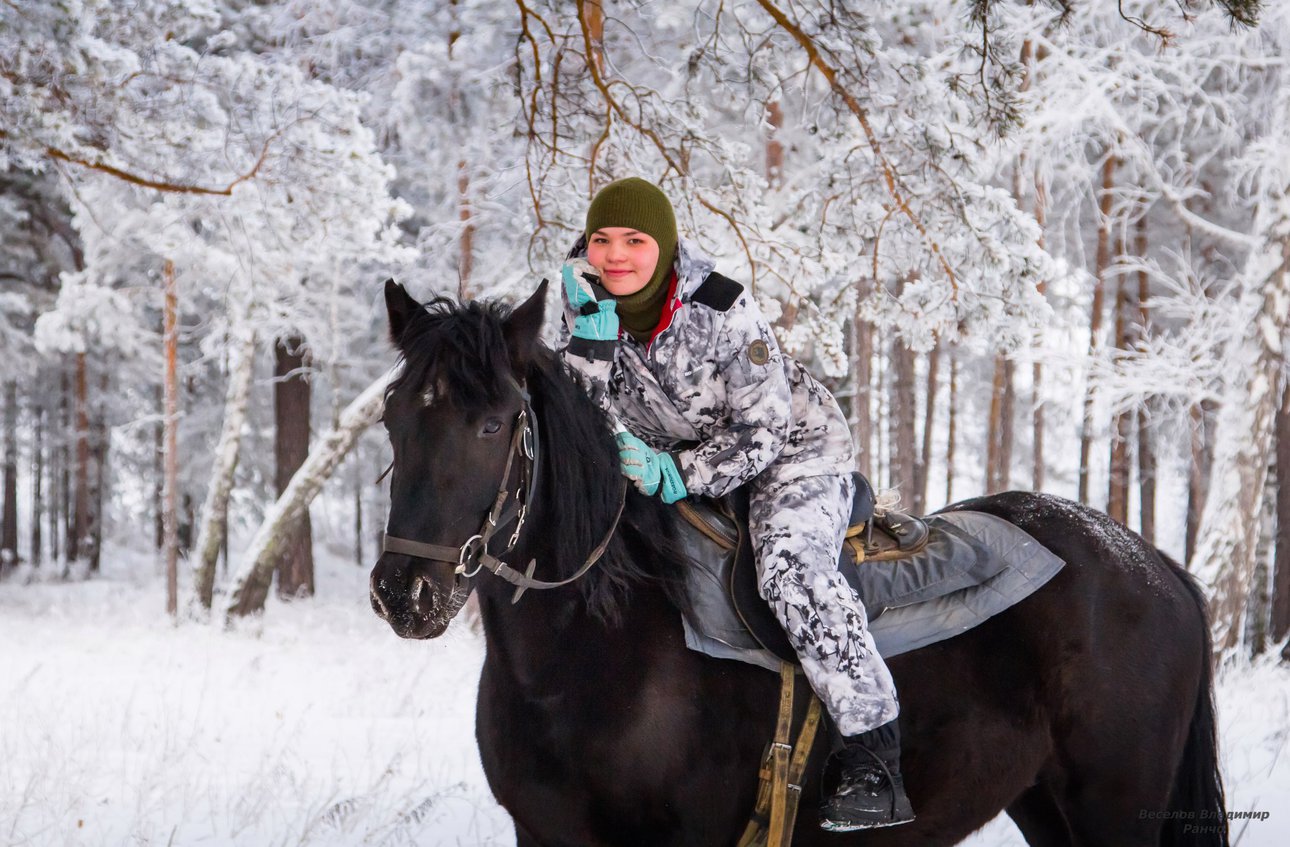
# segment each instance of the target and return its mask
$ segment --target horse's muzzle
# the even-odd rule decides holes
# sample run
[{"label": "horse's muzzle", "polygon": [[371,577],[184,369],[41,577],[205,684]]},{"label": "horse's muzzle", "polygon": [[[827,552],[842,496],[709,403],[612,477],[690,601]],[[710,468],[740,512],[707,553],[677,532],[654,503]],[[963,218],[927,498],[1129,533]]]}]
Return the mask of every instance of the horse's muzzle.
[{"label": "horse's muzzle", "polygon": [[465,602],[469,592],[468,588],[461,586],[447,564],[423,562],[408,556],[388,552],[381,555],[370,576],[370,601],[376,614],[389,623],[396,634],[403,638],[428,639],[442,634]]}]

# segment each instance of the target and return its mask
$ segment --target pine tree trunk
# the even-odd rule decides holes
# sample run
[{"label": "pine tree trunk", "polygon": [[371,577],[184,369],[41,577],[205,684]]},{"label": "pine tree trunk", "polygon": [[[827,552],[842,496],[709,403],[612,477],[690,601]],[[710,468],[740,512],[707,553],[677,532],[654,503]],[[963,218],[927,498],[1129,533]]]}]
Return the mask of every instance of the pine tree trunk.
[{"label": "pine tree trunk", "polygon": [[1290,327],[1290,201],[1286,196],[1275,196],[1262,203],[1256,216],[1256,230],[1265,241],[1247,259],[1242,297],[1237,306],[1241,318],[1236,325],[1253,329],[1249,336],[1233,339],[1224,370],[1226,378],[1215,438],[1216,451],[1212,486],[1203,516],[1192,568],[1209,588],[1216,648],[1229,651],[1236,646],[1240,632],[1239,624],[1247,607],[1258,541],[1260,503],[1272,456],[1274,423],[1281,401],[1282,369],[1285,365],[1283,346]]},{"label": "pine tree trunk", "polygon": [[987,431],[986,493],[996,493],[1009,488],[1011,462],[1014,433],[1015,392],[1013,386],[1013,363],[1005,356],[999,354],[996,358]]},{"label": "pine tree trunk", "polygon": [[338,426],[318,439],[313,449],[276,503],[267,512],[249,547],[244,561],[237,571],[226,612],[228,617],[243,616],[263,610],[276,564],[293,536],[295,528],[307,513],[308,506],[331,474],[352,448],[364,430],[380,417],[383,407],[385,387],[395,371],[391,371],[378,378],[342,412]]},{"label": "pine tree trunk", "polygon": [[857,312],[852,321],[852,394],[850,408],[856,454],[856,469],[873,478],[875,461],[873,437],[872,382],[873,337],[870,325],[859,316],[859,308],[869,290],[868,283],[858,282]]},{"label": "pine tree trunk", "polygon": [[468,298],[471,277],[473,272],[473,247],[475,227],[472,221],[472,211],[470,203],[470,195],[469,168],[467,160],[463,158],[457,162],[458,178],[458,196],[459,220],[462,226],[459,244],[459,276],[458,299],[464,301]]},{"label": "pine tree trunk", "polygon": [[[1032,485],[1033,491],[1042,491],[1045,485],[1045,424],[1042,399],[1043,371],[1041,363],[1037,360],[1032,364],[1032,418],[1033,440]],[[1037,167],[1034,178],[1035,197],[1034,202],[1034,214],[1040,229],[1039,247],[1046,248],[1045,226],[1046,222],[1047,190]],[[1045,282],[1041,280],[1038,285],[1038,291],[1041,296],[1045,296],[1046,288]]]},{"label": "pine tree trunk", "polygon": [[888,388],[891,410],[888,423],[891,452],[889,487],[904,491],[910,491],[916,488],[916,467],[918,458],[915,445],[916,421],[914,356],[912,351],[901,342],[900,338],[892,337],[890,353],[892,371]]},{"label": "pine tree trunk", "polygon": [[[280,497],[309,454],[311,387],[305,371],[309,364],[302,337],[295,336],[278,340],[275,346],[275,371],[274,394],[275,416],[275,490]],[[278,565],[278,595],[285,599],[314,595],[313,560],[310,519],[306,509],[283,550]]]},{"label": "pine tree trunk", "polygon": [[90,572],[97,573],[100,568],[104,522],[104,497],[107,486],[109,447],[106,407],[110,384],[108,370],[104,368],[100,376],[100,390],[94,419],[91,425],[92,471],[90,490],[91,506],[88,530],[89,546],[88,555]]},{"label": "pine tree trunk", "polygon": [[0,537],[0,559],[8,568],[18,564],[17,477],[18,464],[17,447],[18,392],[16,380],[7,380],[5,384],[3,489],[3,531]]},{"label": "pine tree trunk", "polygon": [[921,515],[927,511],[932,439],[933,441],[936,402],[938,387],[941,346],[938,342],[928,354],[927,378],[921,451],[914,494],[915,498],[912,508],[913,512]]},{"label": "pine tree trunk", "polygon": [[[1275,425],[1277,490],[1276,499],[1276,531],[1274,564],[1271,597],[1270,635],[1274,642],[1284,641],[1290,634],[1290,387],[1283,379],[1282,388],[1282,397]],[[1290,641],[1282,651],[1282,658],[1290,662]]]},{"label": "pine tree trunk", "polygon": [[361,445],[356,445],[354,452],[353,463],[354,508],[355,520],[354,528],[355,534],[355,562],[357,566],[362,567],[366,564],[364,556],[363,542],[364,526],[362,456]]},{"label": "pine tree trunk", "polygon": [[779,187],[782,183],[784,160],[784,147],[779,138],[783,125],[783,112],[778,100],[772,100],[767,105],[767,118],[771,128],[770,133],[766,146],[766,176],[768,183],[772,188]]},{"label": "pine tree trunk", "polygon": [[177,290],[173,261],[167,260],[164,267],[164,382],[165,437],[164,478],[165,485],[164,508],[165,539],[164,547],[167,588],[166,612],[174,618],[177,614],[178,537],[178,467],[177,444],[178,410],[177,350],[178,340]]},{"label": "pine tree trunk", "polygon": [[54,556],[65,563],[73,558],[69,546],[73,531],[73,522],[71,506],[71,464],[70,437],[72,432],[71,381],[67,370],[60,367],[60,388],[58,465],[58,506],[55,510],[56,521],[51,531],[52,544],[55,548]]},{"label": "pine tree trunk", "polygon": [[947,448],[946,463],[946,503],[954,503],[954,471],[957,434],[957,419],[959,364],[956,352],[952,349],[950,353],[950,372],[948,406]]},{"label": "pine tree trunk", "polygon": [[589,59],[594,63],[598,73],[603,75],[605,67],[603,55],[603,40],[604,18],[602,0],[585,0],[584,11],[592,48]]},{"label": "pine tree trunk", "polygon": [[1203,401],[1192,406],[1189,411],[1190,425],[1190,460],[1188,486],[1187,521],[1185,531],[1185,561],[1193,561],[1198,533],[1209,490],[1213,459],[1213,440],[1215,409],[1213,401]]},{"label": "pine tree trunk", "polygon": [[229,372],[222,430],[216,447],[196,544],[195,592],[197,601],[203,609],[211,609],[216,568],[227,525],[228,503],[239,458],[241,433],[246,417],[254,368],[255,334],[244,323],[235,330],[230,351]]},{"label": "pine tree trunk", "polygon": [[[1155,405],[1149,396],[1138,411],[1136,428],[1137,440],[1140,513],[1140,533],[1147,542],[1154,545],[1155,537],[1156,462],[1151,424],[1151,412]],[[1137,340],[1144,345],[1150,337],[1149,290],[1149,278],[1145,270],[1139,270],[1138,277],[1137,303],[1138,309]],[[1146,261],[1148,252],[1147,219],[1145,213],[1138,219],[1135,242],[1135,252],[1142,263]]]},{"label": "pine tree trunk", "polygon": [[998,456],[997,483],[1000,491],[1011,489],[1011,470],[1015,439],[1015,411],[1016,403],[1015,380],[1015,366],[1011,358],[1004,358],[1004,391],[1002,402],[1000,428],[1000,442],[998,446]]},{"label": "pine tree trunk", "polygon": [[1275,539],[1275,482],[1270,472],[1266,477],[1264,495],[1260,498],[1258,539],[1256,549],[1248,603],[1248,611],[1245,617],[1245,641],[1249,646],[1248,655],[1254,657],[1266,653],[1269,637],[1271,593],[1271,576],[1270,567],[1273,558]]},{"label": "pine tree trunk", "polygon": [[[1110,517],[1124,525],[1128,526],[1128,497],[1130,481],[1129,440],[1131,433],[1131,415],[1127,412],[1119,412],[1114,416],[1110,446],[1107,507],[1106,512]],[[1125,350],[1128,345],[1128,287],[1125,277],[1121,276],[1116,284],[1114,311],[1113,346],[1118,350]]]},{"label": "pine tree trunk", "polygon": [[164,521],[164,458],[165,454],[164,443],[165,421],[164,408],[164,388],[158,384],[155,388],[155,401],[158,417],[154,430],[154,484],[153,491],[154,513],[154,547],[159,552],[164,549],[165,536]]},{"label": "pine tree trunk", "polygon": [[44,495],[43,488],[45,469],[45,408],[43,403],[38,402],[33,410],[32,502],[31,529],[31,549],[30,554],[32,567],[40,567],[43,555],[42,522],[45,518],[44,513]]},{"label": "pine tree trunk", "polygon": [[[1090,330],[1089,359],[1093,360],[1100,348],[1100,337],[1103,315],[1105,282],[1111,259],[1111,216],[1115,171],[1118,159],[1108,154],[1103,164],[1101,197],[1099,201],[1100,223],[1098,230],[1094,289],[1090,313]],[[1089,505],[1089,477],[1093,428],[1094,388],[1090,379],[1085,387],[1080,445],[1079,480],[1078,499],[1082,504]]]},{"label": "pine tree trunk", "polygon": [[67,544],[67,555],[69,560],[77,560],[85,553],[88,542],[87,532],[89,525],[90,498],[89,485],[91,453],[89,442],[89,425],[86,364],[86,353],[77,353],[75,357],[74,397],[76,452],[75,488],[73,499],[72,525]]},{"label": "pine tree trunk", "polygon": [[871,481],[875,487],[890,485],[884,481],[890,479],[891,448],[889,434],[889,421],[892,411],[890,407],[888,386],[891,367],[889,359],[881,354],[885,346],[882,338],[875,333],[874,384],[873,395],[874,405],[874,449]]}]

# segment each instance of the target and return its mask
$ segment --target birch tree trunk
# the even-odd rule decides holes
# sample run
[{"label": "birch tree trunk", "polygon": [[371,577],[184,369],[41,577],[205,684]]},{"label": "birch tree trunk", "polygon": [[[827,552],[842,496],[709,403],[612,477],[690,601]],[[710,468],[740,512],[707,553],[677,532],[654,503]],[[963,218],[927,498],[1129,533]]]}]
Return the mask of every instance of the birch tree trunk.
[{"label": "birch tree trunk", "polygon": [[1272,456],[1274,422],[1280,404],[1285,341],[1290,327],[1290,192],[1282,187],[1261,203],[1256,218],[1256,229],[1264,243],[1250,254],[1244,274],[1244,293],[1237,309],[1250,319],[1236,323],[1250,328],[1249,336],[1233,340],[1224,371],[1226,377],[1216,430],[1214,471],[1191,568],[1210,590],[1214,644],[1227,652],[1237,645],[1251,585],[1259,530],[1260,503]]},{"label": "birch tree trunk", "polygon": [[336,427],[321,436],[276,503],[267,512],[236,573],[226,612],[227,617],[243,616],[263,610],[277,561],[310,504],[330,475],[352,448],[363,431],[380,417],[383,407],[385,388],[395,371],[390,371],[378,378],[345,408]]},{"label": "birch tree trunk", "polygon": [[216,568],[227,525],[228,503],[239,458],[241,432],[245,422],[254,368],[255,333],[244,323],[234,330],[234,342],[230,350],[229,376],[222,428],[216,448],[196,543],[196,567],[194,588],[197,601],[203,609],[211,609]]},{"label": "birch tree trunk", "polygon": [[177,614],[178,528],[177,512],[178,500],[177,414],[178,410],[177,350],[178,333],[177,296],[173,262],[166,260],[164,271],[164,349],[165,447],[164,473],[165,485],[164,511],[165,539],[164,549],[167,586],[166,611],[174,618]]}]

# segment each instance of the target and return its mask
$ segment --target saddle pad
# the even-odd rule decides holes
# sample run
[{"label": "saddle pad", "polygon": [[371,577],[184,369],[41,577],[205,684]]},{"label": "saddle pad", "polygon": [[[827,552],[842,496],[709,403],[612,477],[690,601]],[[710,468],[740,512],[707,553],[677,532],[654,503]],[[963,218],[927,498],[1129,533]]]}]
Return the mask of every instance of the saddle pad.
[{"label": "saddle pad", "polygon": [[[862,599],[870,620],[868,626],[880,654],[888,658],[961,634],[1030,595],[1055,575],[1066,563],[1021,529],[995,516],[977,512],[955,511],[927,517],[931,533],[927,548],[908,558],[884,562],[866,562],[844,569],[845,576]],[[732,559],[714,554],[719,548],[690,547],[695,562],[686,577],[694,614],[683,616],[687,647],[705,654],[777,669],[782,662],[750,633],[734,607],[729,590]]]}]

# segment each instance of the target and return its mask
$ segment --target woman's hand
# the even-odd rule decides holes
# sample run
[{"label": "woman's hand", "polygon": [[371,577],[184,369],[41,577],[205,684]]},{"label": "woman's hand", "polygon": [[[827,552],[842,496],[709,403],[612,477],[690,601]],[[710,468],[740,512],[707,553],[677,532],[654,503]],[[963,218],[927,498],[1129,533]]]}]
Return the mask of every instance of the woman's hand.
[{"label": "woman's hand", "polygon": [[597,301],[593,284],[582,276],[594,274],[594,268],[581,259],[563,265],[562,279],[568,301],[576,312],[571,332],[574,337],[595,341],[616,341],[619,335],[620,323],[616,311],[616,301],[608,297]]},{"label": "woman's hand", "polygon": [[674,458],[668,453],[655,451],[636,436],[623,428],[616,434],[622,471],[636,486],[638,490],[647,495],[659,494],[665,503],[673,503],[686,497],[688,493]]}]

